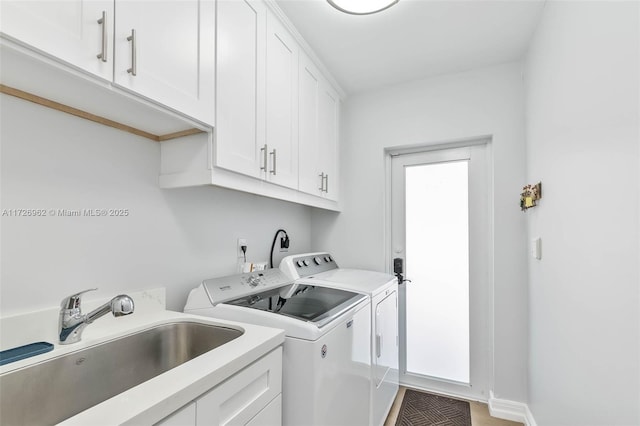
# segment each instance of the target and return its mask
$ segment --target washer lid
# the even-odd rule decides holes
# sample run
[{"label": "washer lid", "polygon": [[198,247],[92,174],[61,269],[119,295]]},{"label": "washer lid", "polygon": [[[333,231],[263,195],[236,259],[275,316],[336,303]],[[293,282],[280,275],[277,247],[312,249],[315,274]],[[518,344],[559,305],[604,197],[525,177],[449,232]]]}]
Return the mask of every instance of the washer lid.
[{"label": "washer lid", "polygon": [[300,284],[291,297],[287,299],[280,298],[278,289],[258,293],[226,302],[226,304],[256,309],[290,317],[312,323],[320,328],[327,324],[367,298],[365,295],[338,289]]}]

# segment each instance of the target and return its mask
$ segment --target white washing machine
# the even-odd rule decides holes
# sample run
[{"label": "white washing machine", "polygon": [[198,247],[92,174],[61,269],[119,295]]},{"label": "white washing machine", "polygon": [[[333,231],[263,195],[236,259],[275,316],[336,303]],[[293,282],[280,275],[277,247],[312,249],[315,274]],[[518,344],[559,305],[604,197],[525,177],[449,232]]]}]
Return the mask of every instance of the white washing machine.
[{"label": "white washing machine", "polygon": [[285,257],[281,262],[280,269],[289,277],[301,285],[319,285],[367,294],[371,301],[371,340],[370,345],[372,364],[370,376],[370,424],[374,426],[383,425],[398,391],[399,374],[398,303],[398,284],[395,276],[377,272],[363,270],[340,268],[329,253],[311,253]]},{"label": "white washing machine", "polygon": [[316,426],[339,425],[350,426],[367,425],[369,421],[369,403],[368,394],[371,364],[369,351],[371,304],[366,294],[319,285],[296,285],[277,268],[253,273],[241,274],[206,280],[190,292],[184,311],[193,314],[269,326],[286,330],[283,357],[283,424],[293,426]]}]

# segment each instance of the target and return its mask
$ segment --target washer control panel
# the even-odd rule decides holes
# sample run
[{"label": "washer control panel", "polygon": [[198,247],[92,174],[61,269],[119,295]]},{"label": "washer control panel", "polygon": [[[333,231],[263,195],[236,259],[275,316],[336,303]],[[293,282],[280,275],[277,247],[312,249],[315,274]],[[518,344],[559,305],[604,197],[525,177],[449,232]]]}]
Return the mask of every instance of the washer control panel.
[{"label": "washer control panel", "polygon": [[274,268],[250,273],[239,274],[205,280],[204,279],[203,284],[207,292],[212,303],[218,303],[230,300],[250,294],[284,286],[291,284],[293,280],[287,277],[283,272]]},{"label": "washer control panel", "polygon": [[332,256],[328,253],[311,253],[285,257],[280,264],[280,269],[284,271],[289,276],[295,279],[312,276],[312,275],[339,268]]}]

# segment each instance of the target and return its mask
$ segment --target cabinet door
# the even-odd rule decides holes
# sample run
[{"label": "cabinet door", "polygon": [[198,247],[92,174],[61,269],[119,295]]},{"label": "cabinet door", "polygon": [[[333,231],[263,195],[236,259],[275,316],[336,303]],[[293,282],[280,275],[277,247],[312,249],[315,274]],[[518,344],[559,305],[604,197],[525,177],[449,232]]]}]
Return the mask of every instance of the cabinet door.
[{"label": "cabinet door", "polygon": [[269,152],[269,164],[267,176],[269,181],[288,187],[298,189],[298,136],[297,132],[298,112],[298,46],[295,40],[270,10],[267,15],[266,58],[266,142]]},{"label": "cabinet door", "polygon": [[[111,81],[113,66],[112,50],[113,22],[113,1],[93,0],[33,1],[4,1],[0,2],[1,28],[2,33],[74,66]],[[105,54],[105,58],[98,58],[98,54]],[[106,19],[102,21],[103,13]]]},{"label": "cabinet door", "polygon": [[339,98],[336,92],[331,88],[327,82],[322,82],[320,95],[318,119],[318,123],[319,140],[318,144],[321,173],[324,173],[324,185],[323,196],[333,200],[337,200],[338,192],[338,148]]},{"label": "cabinet door", "polygon": [[[219,385],[196,401],[197,411],[197,425],[242,425],[246,424],[259,413],[277,396],[282,393],[282,346],[274,350]],[[275,418],[275,414],[271,413],[267,417],[271,419]]]},{"label": "cabinet door", "polygon": [[321,165],[319,158],[319,149],[318,120],[320,92],[320,74],[307,56],[301,53],[300,57],[299,78],[299,190],[314,195],[322,195],[321,186],[322,186]]},{"label": "cabinet door", "polygon": [[115,39],[115,61],[114,82],[121,86],[211,125],[214,125],[215,79],[215,0],[154,0],[150,1],[116,0]]},{"label": "cabinet door", "polygon": [[264,148],[265,140],[265,46],[266,6],[260,0],[217,0],[217,70],[216,141],[215,162],[217,166],[254,177],[266,177],[267,153]]}]

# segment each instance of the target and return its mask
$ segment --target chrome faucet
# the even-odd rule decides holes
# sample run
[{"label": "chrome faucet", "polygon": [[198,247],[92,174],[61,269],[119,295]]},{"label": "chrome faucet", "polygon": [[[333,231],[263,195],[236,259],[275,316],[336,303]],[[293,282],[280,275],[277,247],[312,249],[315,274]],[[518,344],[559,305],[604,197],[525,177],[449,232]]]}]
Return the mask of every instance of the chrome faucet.
[{"label": "chrome faucet", "polygon": [[83,315],[81,309],[81,295],[89,291],[98,290],[94,288],[77,293],[66,298],[61,303],[61,307],[59,319],[59,340],[60,344],[70,344],[80,341],[82,332],[88,324],[110,312],[116,317],[128,315],[134,312],[134,302],[128,295],[118,295],[108,302],[87,314]]}]

